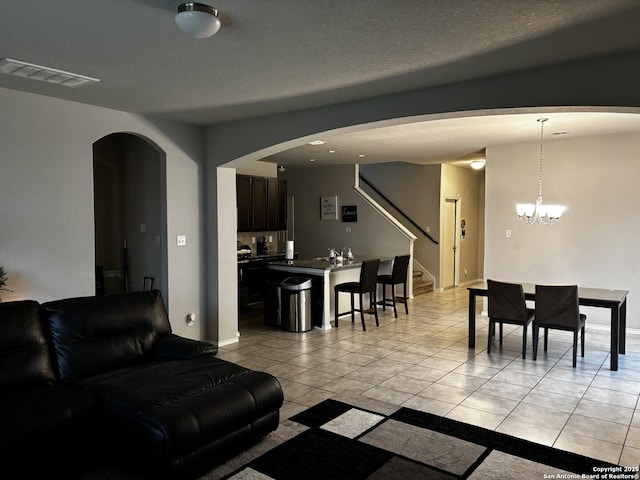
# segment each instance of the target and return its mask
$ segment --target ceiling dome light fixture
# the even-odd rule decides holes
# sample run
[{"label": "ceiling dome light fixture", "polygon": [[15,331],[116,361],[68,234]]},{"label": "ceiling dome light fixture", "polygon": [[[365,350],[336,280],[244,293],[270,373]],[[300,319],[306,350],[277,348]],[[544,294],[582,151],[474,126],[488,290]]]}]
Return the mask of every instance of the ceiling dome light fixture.
[{"label": "ceiling dome light fixture", "polygon": [[482,169],[485,165],[486,161],[484,160],[473,160],[475,161],[471,161],[470,165],[472,169],[477,170],[478,170]]},{"label": "ceiling dome light fixture", "polygon": [[193,2],[180,4],[177,8],[177,13],[175,17],[175,21],[179,28],[185,32],[190,34],[196,38],[202,39],[207,38],[215,34],[221,28],[221,23],[218,17],[218,11],[214,8],[205,4]]},{"label": "ceiling dome light fixture", "polygon": [[526,204],[520,203],[516,204],[516,213],[522,223],[531,224],[536,224],[551,225],[558,221],[566,208],[561,205],[543,205],[542,187],[543,169],[543,146],[544,124],[548,119],[546,118],[541,118],[538,121],[541,129],[540,136],[539,170],[538,183],[538,194],[535,204]]}]

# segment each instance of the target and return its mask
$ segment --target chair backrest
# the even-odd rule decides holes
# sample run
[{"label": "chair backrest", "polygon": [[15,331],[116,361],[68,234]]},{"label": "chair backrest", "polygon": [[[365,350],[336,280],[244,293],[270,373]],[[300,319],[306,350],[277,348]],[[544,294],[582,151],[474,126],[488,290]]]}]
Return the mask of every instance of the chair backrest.
[{"label": "chair backrest", "polygon": [[488,280],[488,317],[496,319],[526,321],[527,317],[527,309],[522,285],[518,284]]},{"label": "chair backrest", "polygon": [[406,281],[408,267],[410,259],[410,255],[404,255],[400,256],[395,256],[392,271],[392,280],[394,284],[403,283]]},{"label": "chair backrest", "polygon": [[569,327],[578,326],[580,321],[578,293],[578,287],[575,285],[536,285],[535,311],[536,321],[545,324],[552,324]]},{"label": "chair backrest", "polygon": [[366,260],[362,262],[360,274],[360,285],[361,291],[366,292],[370,292],[376,290],[377,286],[377,277],[380,261],[380,259],[374,259],[372,260]]}]

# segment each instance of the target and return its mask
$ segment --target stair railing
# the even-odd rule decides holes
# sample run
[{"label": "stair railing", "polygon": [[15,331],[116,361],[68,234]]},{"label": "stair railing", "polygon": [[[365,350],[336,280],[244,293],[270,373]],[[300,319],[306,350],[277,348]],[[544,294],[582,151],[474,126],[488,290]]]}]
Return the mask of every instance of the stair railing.
[{"label": "stair railing", "polygon": [[381,198],[389,205],[395,210],[407,221],[416,229],[423,235],[429,239],[432,243],[437,245],[440,243],[432,237],[427,231],[422,228],[401,209],[396,205],[377,188],[370,182],[361,174],[359,174],[359,179],[367,185]]}]

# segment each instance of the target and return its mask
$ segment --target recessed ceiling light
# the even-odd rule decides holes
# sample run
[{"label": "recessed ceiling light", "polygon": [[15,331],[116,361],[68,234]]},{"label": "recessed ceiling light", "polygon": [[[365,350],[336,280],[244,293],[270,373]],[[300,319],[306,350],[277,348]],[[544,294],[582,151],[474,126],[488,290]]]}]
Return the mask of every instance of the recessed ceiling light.
[{"label": "recessed ceiling light", "polygon": [[99,82],[99,79],[89,77],[60,70],[28,63],[22,61],[5,58],[0,60],[0,73],[51,83],[57,84],[68,87],[76,88],[91,83]]},{"label": "recessed ceiling light", "polygon": [[316,140],[308,142],[309,145],[318,146],[318,145],[322,145],[326,144],[326,141],[320,140]]},{"label": "recessed ceiling light", "polygon": [[314,162],[317,160],[313,158],[311,158],[310,157],[309,162]]},{"label": "recessed ceiling light", "polygon": [[337,153],[337,151],[335,150],[328,150],[328,153],[333,154]]},{"label": "recessed ceiling light", "polygon": [[366,157],[366,154],[359,154],[358,156],[359,158],[363,158]]}]

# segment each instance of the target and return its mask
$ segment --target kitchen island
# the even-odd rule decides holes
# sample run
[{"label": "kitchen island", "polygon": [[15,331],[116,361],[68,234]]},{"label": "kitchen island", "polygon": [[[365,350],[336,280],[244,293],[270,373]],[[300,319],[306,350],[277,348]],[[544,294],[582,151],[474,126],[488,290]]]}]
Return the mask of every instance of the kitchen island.
[{"label": "kitchen island", "polygon": [[[312,323],[314,327],[327,330],[332,328],[331,322],[334,318],[334,286],[340,283],[359,280],[360,268],[363,261],[371,259],[380,258],[379,274],[390,274],[394,257],[385,257],[356,255],[353,260],[339,263],[333,263],[326,257],[310,259],[298,259],[291,262],[283,261],[268,262],[269,280],[273,286],[288,277],[304,277],[312,279],[311,296],[311,313]],[[344,293],[344,304],[342,298],[340,304],[349,305],[349,296]],[[378,301],[382,300],[381,294],[382,290],[378,290]],[[356,309],[358,300],[356,296]]]}]

